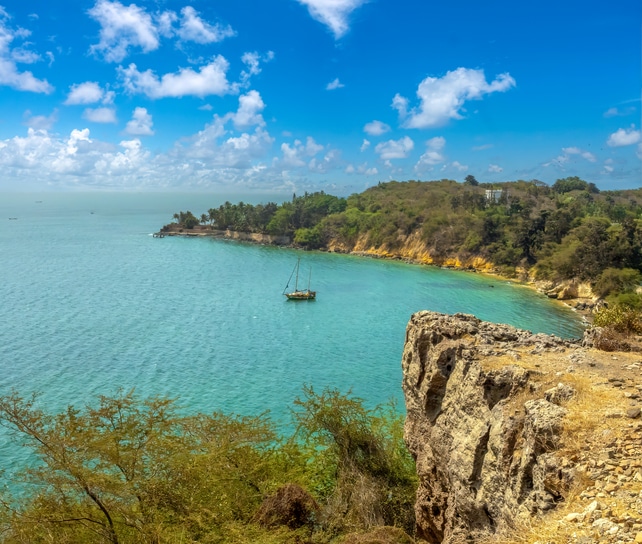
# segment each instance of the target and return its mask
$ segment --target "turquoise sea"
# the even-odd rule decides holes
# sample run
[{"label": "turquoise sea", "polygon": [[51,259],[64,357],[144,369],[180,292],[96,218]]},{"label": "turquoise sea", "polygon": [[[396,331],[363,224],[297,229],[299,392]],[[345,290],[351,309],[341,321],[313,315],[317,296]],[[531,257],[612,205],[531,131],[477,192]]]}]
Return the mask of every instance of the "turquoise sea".
[{"label": "turquoise sea", "polygon": [[[351,256],[291,250],[210,239],[155,238],[151,236],[179,210],[190,210],[198,215],[227,201],[257,202],[284,198],[185,194],[0,194],[0,395],[15,389],[21,393],[40,392],[43,405],[59,410],[68,404],[81,405],[99,395],[134,388],[142,396],[157,394],[178,397],[186,409],[256,414],[269,410],[277,420],[284,420],[303,384],[351,390],[372,405],[394,398],[402,401],[400,363],[406,324],[413,311],[468,312],[481,318],[568,337],[581,336],[583,327],[576,313],[526,288],[477,274]],[[282,292],[299,255],[303,274],[312,269],[312,288],[319,292],[315,302],[287,302]]]}]

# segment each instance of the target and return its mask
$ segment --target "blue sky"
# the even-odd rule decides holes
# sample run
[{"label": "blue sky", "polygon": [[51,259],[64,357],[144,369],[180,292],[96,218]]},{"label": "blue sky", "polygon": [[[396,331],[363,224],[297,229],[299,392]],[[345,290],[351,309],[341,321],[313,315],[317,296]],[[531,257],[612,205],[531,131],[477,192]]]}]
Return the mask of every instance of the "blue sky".
[{"label": "blue sky", "polygon": [[335,194],[350,194],[387,180],[463,178],[470,173],[483,182],[538,179],[549,183],[575,174],[605,190],[641,187],[640,0],[507,2],[435,2],[428,0],[151,0],[53,0],[0,2],[0,190],[135,190],[286,193],[321,190]]}]

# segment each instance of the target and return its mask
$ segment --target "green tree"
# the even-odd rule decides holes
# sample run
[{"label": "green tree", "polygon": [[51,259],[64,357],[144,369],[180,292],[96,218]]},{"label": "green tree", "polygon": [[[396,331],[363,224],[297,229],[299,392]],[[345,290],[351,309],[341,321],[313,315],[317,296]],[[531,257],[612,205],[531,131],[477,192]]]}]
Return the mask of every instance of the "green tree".
[{"label": "green tree", "polygon": [[466,176],[465,179],[464,183],[467,185],[473,186],[477,186],[480,184],[479,183],[473,175],[470,174]]},{"label": "green tree", "polygon": [[113,397],[100,397],[99,405],[81,410],[71,407],[61,414],[49,415],[38,409],[35,397],[24,399],[16,394],[0,397],[0,422],[37,456],[38,462],[24,471],[23,479],[34,487],[34,493],[3,501],[4,513],[3,542],[60,542],[157,543],[170,541],[174,538],[199,540],[202,534],[220,532],[225,523],[235,520],[249,521],[266,492],[284,469],[274,461],[276,437],[270,425],[262,418],[234,418],[221,415],[180,416],[173,401],[157,398],[141,401],[130,392]]}]

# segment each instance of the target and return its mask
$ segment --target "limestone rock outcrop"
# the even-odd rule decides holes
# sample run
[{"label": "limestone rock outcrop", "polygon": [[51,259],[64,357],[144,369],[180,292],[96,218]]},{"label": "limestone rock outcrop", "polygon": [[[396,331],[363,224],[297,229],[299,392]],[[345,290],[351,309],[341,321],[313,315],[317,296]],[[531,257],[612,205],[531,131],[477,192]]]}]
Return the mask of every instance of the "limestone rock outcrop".
[{"label": "limestone rock outcrop", "polygon": [[405,440],[416,461],[419,479],[416,506],[418,536],[431,543],[474,542],[483,536],[493,533],[517,516],[542,513],[554,507],[571,478],[566,468],[560,466],[554,455],[565,410],[561,404],[574,393],[567,390],[549,391],[545,399],[543,390],[535,395],[530,371],[515,364],[485,365],[483,360],[491,355],[504,354],[509,360],[515,349],[554,350],[569,347],[572,343],[553,336],[534,334],[508,326],[484,322],[465,314],[446,315],[430,312],[420,312],[413,315],[408,325],[403,356],[403,388],[407,412]]}]

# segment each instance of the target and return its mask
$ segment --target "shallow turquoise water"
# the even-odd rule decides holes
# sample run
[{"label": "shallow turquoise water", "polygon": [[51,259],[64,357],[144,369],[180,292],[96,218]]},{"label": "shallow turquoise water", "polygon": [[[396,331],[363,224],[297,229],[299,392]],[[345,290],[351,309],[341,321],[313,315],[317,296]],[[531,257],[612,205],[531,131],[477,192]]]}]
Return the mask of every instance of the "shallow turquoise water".
[{"label": "shallow turquoise water", "polygon": [[[582,327],[575,313],[530,290],[475,274],[339,255],[274,248],[208,239],[152,238],[151,233],[170,220],[173,212],[190,209],[198,214],[231,198],[199,195],[116,195],[91,194],[9,195],[0,195],[0,366],[2,373],[0,393],[41,391],[43,403],[54,408],[84,403],[100,395],[134,387],[141,396],[156,394],[175,396],[189,409],[257,414],[269,409],[277,419],[284,418],[303,384],[351,390],[371,404],[402,398],[400,362],[406,323],[413,312],[425,309],[476,314],[480,318],[567,337],[581,335]],[[287,302],[281,293],[299,255],[304,275],[312,268],[312,286],[318,293],[316,302]]]}]

